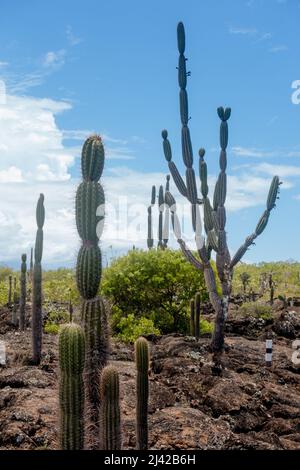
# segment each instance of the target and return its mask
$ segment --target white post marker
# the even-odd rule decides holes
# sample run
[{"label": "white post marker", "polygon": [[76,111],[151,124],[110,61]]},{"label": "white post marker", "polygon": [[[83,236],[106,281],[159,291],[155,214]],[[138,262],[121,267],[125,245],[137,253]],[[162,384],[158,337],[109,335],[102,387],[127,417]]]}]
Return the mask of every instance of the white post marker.
[{"label": "white post marker", "polygon": [[6,365],[6,348],[5,343],[4,341],[0,341],[0,365]]},{"label": "white post marker", "polygon": [[272,339],[266,339],[266,350],[265,357],[266,365],[270,367],[272,364],[273,343]]}]

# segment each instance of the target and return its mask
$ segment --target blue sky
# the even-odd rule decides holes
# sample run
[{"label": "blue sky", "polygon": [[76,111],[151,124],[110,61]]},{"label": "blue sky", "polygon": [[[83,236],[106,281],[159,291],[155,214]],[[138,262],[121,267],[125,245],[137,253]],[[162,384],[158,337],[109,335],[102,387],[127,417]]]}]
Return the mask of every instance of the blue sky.
[{"label": "blue sky", "polygon": [[[0,262],[15,265],[22,251],[30,249],[35,235],[34,205],[40,191],[45,193],[47,217],[45,229],[45,266],[74,264],[78,242],[74,221],[73,200],[80,175],[79,164],[80,147],[88,133],[96,131],[103,135],[107,153],[107,158],[103,182],[108,202],[120,205],[120,197],[127,197],[129,205],[148,205],[151,185],[162,183],[168,168],[163,156],[160,133],[163,128],[168,129],[175,160],[181,170],[179,105],[178,101],[176,27],[179,20],[185,22],[188,68],[192,73],[188,82],[190,123],[195,155],[200,146],[205,146],[211,183],[218,170],[218,118],[215,109],[221,105],[233,108],[229,123],[230,135],[228,154],[228,232],[230,249],[234,252],[242,241],[254,228],[264,206],[269,182],[274,174],[278,174],[283,182],[280,199],[266,230],[244,259],[251,262],[300,258],[298,212],[300,208],[300,105],[292,104],[292,82],[300,80],[299,61],[299,28],[300,0],[189,0],[184,3],[176,0],[143,2],[134,0],[105,2],[96,0],[74,1],[3,0],[1,4],[0,55],[0,79],[6,84],[7,98],[0,109]],[[130,230],[117,239],[113,231],[116,215],[108,207],[103,249],[111,256],[110,244],[116,254],[135,244],[142,247],[146,245],[144,239],[135,240]],[[141,218],[141,232],[146,234],[145,218]],[[131,208],[128,221],[138,208]]]}]

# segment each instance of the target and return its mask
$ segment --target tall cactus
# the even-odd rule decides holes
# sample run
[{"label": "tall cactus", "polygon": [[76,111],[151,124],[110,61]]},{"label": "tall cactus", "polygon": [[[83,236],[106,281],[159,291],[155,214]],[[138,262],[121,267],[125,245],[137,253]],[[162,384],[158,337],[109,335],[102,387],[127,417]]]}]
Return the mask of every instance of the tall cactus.
[{"label": "tall cactus", "polygon": [[60,369],[59,396],[60,418],[60,430],[59,434],[61,450],[79,450],[83,449],[84,443],[84,392],[83,375],[85,352],[85,340],[82,328],[78,325],[72,323],[61,326],[59,337],[59,363]]},{"label": "tall cactus", "polygon": [[26,308],[27,286],[27,258],[26,254],[22,254],[21,261],[21,265],[20,286],[20,308],[19,327],[21,331],[24,331],[26,322]]},{"label": "tall cactus", "polygon": [[12,321],[13,325],[17,326],[18,322],[17,313],[17,304],[18,300],[17,293],[17,280],[15,276],[14,279],[14,283],[13,300],[13,306],[12,317]]},{"label": "tall cactus", "polygon": [[100,374],[107,362],[108,348],[108,332],[107,317],[103,300],[97,296],[101,279],[102,269],[102,262],[101,251],[98,245],[99,240],[102,234],[104,222],[104,207],[105,199],[103,189],[99,181],[103,171],[105,157],[103,143],[99,136],[95,135],[88,138],[83,145],[81,164],[83,180],[77,189],[76,198],[76,224],[79,235],[82,240],[82,245],[78,253],[76,272],[77,286],[82,299],[81,318],[85,334],[86,346],[86,359],[84,376],[86,388],[86,395],[89,415],[87,420],[91,430],[90,448],[97,448],[99,444],[99,428],[100,384]]},{"label": "tall cactus", "polygon": [[30,280],[32,283],[33,277],[33,248],[31,248],[30,259]]},{"label": "tall cactus", "polygon": [[42,348],[42,268],[41,264],[43,252],[43,229],[45,218],[44,199],[44,195],[41,193],[37,204],[36,213],[37,229],[34,253],[33,283],[32,302],[32,337],[33,359],[33,363],[37,365],[40,364]]},{"label": "tall cactus", "polygon": [[[231,291],[233,269],[256,239],[265,230],[271,211],[275,206],[279,190],[280,180],[276,175],[272,181],[267,200],[266,209],[260,218],[253,234],[247,237],[245,241],[232,258],[229,252],[225,228],[226,220],[225,204],[227,189],[227,180],[226,169],[227,163],[228,127],[227,122],[231,113],[230,108],[219,107],[217,111],[220,121],[220,170],[215,187],[212,203],[208,197],[207,166],[204,159],[205,151],[202,147],[199,151],[199,169],[202,199],[198,198],[196,179],[193,164],[193,153],[189,127],[188,95],[186,90],[187,78],[190,74],[186,71],[185,42],[185,32],[183,23],[179,22],[177,29],[177,36],[179,56],[178,71],[180,114],[182,128],[181,132],[182,152],[183,161],[186,168],[186,181],[184,181],[172,159],[172,152],[167,130],[162,130],[163,149],[171,174],[179,192],[190,202],[192,211],[192,222],[199,259],[187,247],[182,237],[180,225],[176,210],[176,201],[170,192],[166,192],[166,203],[170,206],[173,227],[176,238],[187,260],[193,264],[195,268],[203,271],[210,299],[215,311],[215,326],[212,341],[212,346],[214,366],[213,371],[217,373],[222,373],[222,354],[224,346],[224,331],[228,310],[229,298]],[[210,261],[212,249],[216,252],[216,260],[217,272],[222,288],[222,297],[217,296],[216,277]],[[206,241],[202,234],[202,226],[199,207],[203,203],[204,217],[204,226]]]},{"label": "tall cactus", "polygon": [[136,388],[136,427],[137,449],[140,450],[148,450],[148,412],[149,390],[149,348],[147,340],[142,337],[135,342],[135,359],[137,371]]},{"label": "tall cactus", "polygon": [[152,208],[155,204],[156,196],[156,187],[154,186],[152,186],[151,197],[151,203],[149,207],[148,208],[148,232],[147,243],[148,249],[154,248],[153,247],[154,243],[153,232],[153,225]]},{"label": "tall cactus", "polygon": [[100,417],[100,449],[109,451],[114,450],[121,450],[122,443],[121,440],[121,419],[120,404],[119,381],[119,375],[116,369],[112,366],[108,366],[103,369],[101,380],[101,394]]}]

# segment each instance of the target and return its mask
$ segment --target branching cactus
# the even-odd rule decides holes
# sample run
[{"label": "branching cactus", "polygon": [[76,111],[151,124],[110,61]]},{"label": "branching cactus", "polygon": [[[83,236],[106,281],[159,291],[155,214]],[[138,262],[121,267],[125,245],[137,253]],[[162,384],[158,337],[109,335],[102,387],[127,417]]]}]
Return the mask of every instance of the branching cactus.
[{"label": "branching cactus", "polygon": [[13,306],[12,317],[12,321],[13,325],[17,326],[18,322],[17,314],[17,310],[18,306],[17,305],[18,301],[17,290],[17,280],[15,276],[14,279],[14,283],[13,300]]},{"label": "branching cactus", "polygon": [[71,323],[61,327],[59,338],[59,361],[60,371],[59,394],[60,420],[60,431],[59,433],[61,450],[79,450],[83,449],[84,443],[84,393],[83,374],[85,354],[85,341],[83,329],[78,325]]},{"label": "branching cactus", "polygon": [[154,243],[153,232],[153,223],[152,208],[155,204],[156,196],[156,187],[154,186],[152,186],[151,197],[151,203],[149,207],[148,208],[148,234],[147,243],[148,249],[154,248],[153,247]]},{"label": "branching cactus", "polygon": [[76,198],[76,224],[79,235],[82,240],[82,245],[78,254],[76,272],[77,286],[82,299],[81,316],[86,342],[86,359],[84,376],[85,380],[88,415],[88,423],[90,428],[90,448],[98,448],[99,442],[100,377],[102,369],[106,366],[108,351],[108,334],[107,317],[103,301],[97,296],[100,284],[102,271],[102,260],[101,251],[98,245],[99,240],[102,234],[104,223],[104,207],[105,199],[103,189],[99,181],[103,171],[105,157],[103,143],[99,136],[95,135],[90,137],[85,141],[82,152],[81,164],[83,180],[77,189]]},{"label": "branching cactus", "polygon": [[8,292],[8,306],[10,307],[12,303],[12,275],[9,275],[9,279]]},{"label": "branching cactus", "polygon": [[[158,211],[159,215],[158,222],[158,248],[163,249],[167,248],[169,237],[170,211],[169,206],[165,204],[164,189],[162,185],[159,187],[158,200]],[[149,249],[153,248],[154,244],[153,231],[153,218],[152,209],[155,204],[156,198],[156,189],[153,185],[151,193],[151,204],[148,208],[148,232],[147,245]],[[169,191],[170,181],[170,175],[166,175],[166,184],[165,191]]]},{"label": "branching cactus", "polygon": [[135,342],[135,359],[137,371],[136,388],[136,428],[137,450],[148,450],[148,412],[149,390],[149,348],[147,340],[142,337]]},{"label": "branching cactus", "polygon": [[[180,225],[176,210],[176,201],[170,192],[166,192],[166,203],[170,206],[173,227],[175,235],[186,259],[193,264],[195,268],[203,271],[206,284],[210,299],[215,311],[215,326],[212,341],[212,346],[214,366],[212,370],[216,373],[222,373],[222,354],[224,346],[224,329],[228,311],[229,298],[231,291],[233,269],[256,239],[265,230],[271,211],[275,206],[278,195],[280,182],[277,176],[273,177],[267,200],[266,208],[260,219],[253,233],[247,237],[245,241],[232,257],[229,253],[225,228],[226,220],[225,204],[227,191],[227,177],[226,172],[227,160],[228,126],[227,122],[231,113],[230,108],[219,107],[217,111],[220,121],[220,170],[215,187],[212,200],[210,200],[207,178],[207,166],[204,159],[205,151],[202,147],[199,151],[199,169],[202,199],[198,198],[198,193],[195,173],[193,165],[193,153],[189,127],[188,97],[186,87],[189,74],[186,70],[185,43],[185,33],[183,24],[179,22],[177,30],[178,49],[179,53],[178,74],[180,106],[182,153],[183,161],[186,168],[185,181],[181,176],[175,164],[172,160],[172,152],[167,130],[162,131],[164,153],[173,179],[179,191],[191,203],[192,222],[199,259],[194,255],[182,238]],[[212,251],[216,252],[216,259],[217,273],[221,283],[222,293],[221,299],[217,292],[216,278],[210,260]],[[199,205],[203,204],[205,238],[202,233],[202,226]]]},{"label": "branching cactus", "polygon": [[120,403],[119,380],[119,375],[116,369],[111,366],[107,366],[103,371],[101,379],[101,394],[100,417],[100,449],[109,451],[114,450],[121,450],[122,443],[121,440],[121,420]]},{"label": "branching cactus", "polygon": [[198,291],[195,296],[195,335],[196,339],[199,339],[200,335],[200,320],[201,302],[201,295]]},{"label": "branching cactus", "polygon": [[26,309],[27,287],[27,258],[26,254],[22,254],[21,261],[21,265],[20,286],[20,308],[19,327],[21,331],[25,331],[26,319]]},{"label": "branching cactus", "polygon": [[41,264],[43,252],[43,229],[45,218],[44,199],[44,195],[41,194],[38,201],[36,211],[37,230],[34,253],[33,283],[32,302],[32,336],[33,358],[33,363],[38,365],[41,359],[42,345],[42,268]]}]

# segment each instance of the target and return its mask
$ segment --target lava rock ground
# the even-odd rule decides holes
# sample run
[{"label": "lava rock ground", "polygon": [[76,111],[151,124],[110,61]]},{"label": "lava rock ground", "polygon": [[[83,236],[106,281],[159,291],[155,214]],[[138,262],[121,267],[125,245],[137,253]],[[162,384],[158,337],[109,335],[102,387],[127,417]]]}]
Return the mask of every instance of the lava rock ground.
[{"label": "lava rock ground", "polygon": [[[300,449],[300,366],[292,363],[292,343],[295,337],[299,337],[300,317],[299,312],[277,313],[271,323],[274,339],[272,367],[267,367],[264,361],[265,347],[265,329],[270,327],[270,323],[240,318],[235,312],[230,315],[227,328],[226,350],[224,356],[226,368],[222,377],[212,375],[209,348],[209,338],[196,339],[176,334],[150,338],[151,356],[149,421],[149,443],[151,449],[248,449]],[[44,335],[43,359],[40,367],[30,366],[31,334],[30,330],[20,333],[7,322],[8,311],[2,310],[0,314],[0,341],[5,341],[7,353],[7,364],[0,367],[0,450],[17,449],[57,449],[58,392],[57,336]],[[133,361],[133,348],[117,342],[112,342],[111,362],[120,372],[123,439],[123,449],[135,449],[135,365]],[[291,329],[285,322],[293,323],[293,333],[291,338]]]}]

